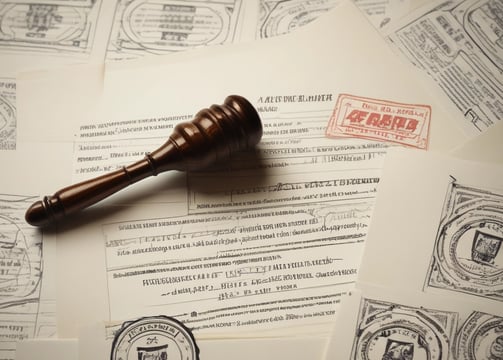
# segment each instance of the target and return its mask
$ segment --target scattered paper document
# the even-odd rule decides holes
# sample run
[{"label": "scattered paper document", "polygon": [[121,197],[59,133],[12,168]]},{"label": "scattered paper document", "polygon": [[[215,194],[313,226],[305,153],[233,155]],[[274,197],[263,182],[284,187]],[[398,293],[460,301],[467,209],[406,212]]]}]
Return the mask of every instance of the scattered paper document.
[{"label": "scattered paper document", "polygon": [[[360,260],[383,158],[387,147],[396,144],[362,138],[332,139],[324,135],[339,96],[348,94],[404,104],[426,104],[431,110],[428,149],[447,150],[465,141],[465,137],[427,91],[410,85],[414,78],[353,4],[345,3],[294,33],[252,44],[240,44],[196,58],[175,54],[168,64],[142,68],[141,61],[107,70],[101,108],[94,121],[80,125],[74,156],[74,181],[80,180],[138,159],[139,154],[160,146],[174,125],[231,93],[242,94],[258,107],[264,123],[264,137],[256,153],[241,154],[216,172],[163,174],[107,200],[82,216],[80,226],[73,229],[69,226],[59,234],[58,250],[66,254],[58,259],[60,285],[77,280],[84,288],[93,287],[96,292],[58,290],[58,325],[65,336],[76,336],[78,326],[92,320],[121,319],[163,312],[178,316],[199,330],[198,336],[214,332],[225,333],[239,328],[245,333],[261,329],[260,322],[271,321],[272,327],[285,330],[295,325],[320,325],[328,332],[340,296],[352,287]],[[284,303],[281,315],[274,309]],[[218,322],[209,315],[219,313]],[[190,277],[186,277],[186,268],[192,269]],[[60,121],[57,117],[51,117],[48,122]],[[78,303],[80,312],[72,311]],[[352,37],[345,36],[351,28]]]},{"label": "scattered paper document", "polygon": [[503,164],[503,122],[496,124],[489,130],[452,150],[451,154],[456,157],[468,160]]},{"label": "scattered paper document", "polygon": [[[359,275],[359,282],[394,288],[398,286],[403,289],[448,295],[488,304],[500,304],[503,300],[503,254],[501,244],[503,240],[503,167],[495,165],[445,158],[426,153],[390,152],[386,159],[382,181],[379,188],[379,194]],[[397,267],[408,271],[396,271]]]},{"label": "scattered paper document", "polygon": [[481,303],[464,302],[454,297],[432,296],[422,293],[413,293],[395,288],[373,288],[365,285],[362,290],[355,290],[342,302],[327,349],[324,359],[328,360],[365,359],[453,359],[464,360],[476,358],[489,359],[501,357],[501,326],[503,322],[503,311],[485,308]]},{"label": "scattered paper document", "polygon": [[[0,321],[0,358],[5,359],[13,359],[17,341],[38,337],[50,337],[56,335],[56,276],[55,272],[56,262],[56,246],[54,234],[41,232],[25,223],[24,216],[26,209],[36,200],[42,197],[48,189],[69,180],[69,172],[62,171],[71,164],[70,150],[72,145],[30,143],[19,147],[15,152],[0,152],[0,163],[9,164],[9,171],[3,171],[0,177]],[[52,160],[50,164],[41,161],[33,162],[32,160],[39,157]]]},{"label": "scattered paper document", "polygon": [[503,240],[503,166],[460,160],[433,153],[423,153],[392,149],[387,154],[371,225],[355,290],[343,300],[337,315],[325,359],[403,358],[460,359],[485,358],[497,358],[501,356],[501,327],[503,323],[503,288],[501,244]]},{"label": "scattered paper document", "polygon": [[78,339],[38,339],[36,340],[28,340],[22,341],[17,344],[16,355],[15,360],[30,360],[35,358],[39,360],[52,360],[56,359],[75,360],[79,360],[79,354]]},{"label": "scattered paper document", "polygon": [[487,0],[474,3],[468,0],[444,1],[443,2],[433,1],[388,25],[385,32],[388,41],[398,51],[428,79],[427,86],[445,100],[445,105],[453,114],[457,114],[458,126],[471,136],[477,135],[501,121],[503,117],[503,82],[502,71],[503,61],[501,53],[502,11],[501,0]]}]

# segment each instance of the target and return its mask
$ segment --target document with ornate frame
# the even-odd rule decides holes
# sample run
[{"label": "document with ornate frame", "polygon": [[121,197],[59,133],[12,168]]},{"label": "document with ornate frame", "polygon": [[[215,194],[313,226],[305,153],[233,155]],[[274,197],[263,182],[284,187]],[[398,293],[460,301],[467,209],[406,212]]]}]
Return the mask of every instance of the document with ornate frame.
[{"label": "document with ornate frame", "polygon": [[[358,279],[359,282],[377,284],[388,287],[395,287],[399,282],[403,288],[430,293],[438,293],[490,304],[503,302],[503,253],[501,245],[503,238],[503,167],[499,165],[465,161],[431,153],[425,154],[393,151],[388,153],[374,213]],[[402,266],[408,271],[395,271]],[[392,248],[397,250],[391,251],[384,251]]]},{"label": "document with ornate frame", "polygon": [[442,360],[455,359],[459,360],[480,359],[499,359],[503,354],[503,331],[503,311],[495,307],[486,307],[476,302],[465,302],[455,298],[371,286],[367,284],[361,284],[360,289],[354,291],[342,301],[341,306],[327,349],[325,360],[372,360],[376,359],[383,360],[397,359],[401,360],[420,359]]}]

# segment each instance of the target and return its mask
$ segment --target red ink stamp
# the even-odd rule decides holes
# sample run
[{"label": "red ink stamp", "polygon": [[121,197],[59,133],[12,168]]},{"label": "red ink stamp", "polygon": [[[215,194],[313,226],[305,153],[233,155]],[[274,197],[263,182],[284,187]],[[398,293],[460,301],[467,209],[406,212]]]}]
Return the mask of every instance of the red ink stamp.
[{"label": "red ink stamp", "polygon": [[336,106],[330,119],[326,131],[326,136],[338,138],[349,137],[376,140],[396,143],[421,149],[427,149],[428,144],[431,107],[426,105],[407,104],[368,98],[345,94],[339,94]]}]

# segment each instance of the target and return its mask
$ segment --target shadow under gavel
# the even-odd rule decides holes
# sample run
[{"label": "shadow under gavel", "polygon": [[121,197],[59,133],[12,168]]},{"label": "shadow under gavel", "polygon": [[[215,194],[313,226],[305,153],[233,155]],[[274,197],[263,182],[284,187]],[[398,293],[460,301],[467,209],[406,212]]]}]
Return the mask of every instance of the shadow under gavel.
[{"label": "shadow under gavel", "polygon": [[42,227],[51,224],[94,204],[124,188],[145,178],[168,170],[193,171],[204,169],[214,163],[229,159],[232,153],[254,147],[260,140],[262,136],[262,126],[260,118],[256,110],[244,97],[233,95],[226,97],[223,105],[213,105],[198,112],[192,121],[178,124],[166,143],[156,150],[150,153],[146,153],[145,158],[121,169],[63,188],[51,196],[47,196],[31,205],[24,216],[29,224]]}]

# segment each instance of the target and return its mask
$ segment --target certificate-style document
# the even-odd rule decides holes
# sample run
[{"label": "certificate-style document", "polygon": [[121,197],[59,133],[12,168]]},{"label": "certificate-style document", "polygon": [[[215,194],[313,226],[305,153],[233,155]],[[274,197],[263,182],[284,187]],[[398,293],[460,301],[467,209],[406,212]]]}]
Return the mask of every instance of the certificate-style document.
[{"label": "certificate-style document", "polygon": [[[23,130],[19,128],[22,109],[17,101],[17,77],[20,72],[55,68],[72,64],[101,64],[104,58],[109,26],[113,15],[111,11],[115,1],[89,0],[78,0],[72,1],[60,0],[48,1],[35,0],[31,1],[1,1],[0,7],[0,150],[15,150],[17,143],[23,141]],[[45,141],[39,137],[34,142]],[[61,105],[64,101],[60,100],[57,105]],[[29,104],[30,109],[36,107]]]},{"label": "certificate-style document", "polygon": [[503,294],[503,258],[502,254],[503,230],[503,168],[499,166],[458,160],[433,153],[413,153],[394,149],[387,154],[372,220],[355,291],[343,299],[325,359],[408,359],[413,358],[438,359],[497,359],[502,356]]},{"label": "certificate-style document", "polygon": [[[383,178],[379,188],[379,195],[359,275],[359,282],[389,287],[396,287],[429,293],[438,293],[488,304],[502,304],[503,300],[503,190],[503,168],[498,165],[464,161],[425,154],[402,152],[388,153],[385,164]],[[398,267],[408,271],[395,271]]]},{"label": "certificate-style document", "polygon": [[257,3],[253,1],[233,0],[175,1],[164,2],[146,1],[140,3],[130,0],[116,1],[109,42],[107,48],[106,61],[117,61],[150,56],[164,55],[179,51],[184,51],[198,47],[215,46],[250,39],[249,33],[251,28],[245,23],[253,23],[246,18],[254,19],[256,15]]},{"label": "certificate-style document", "polygon": [[502,357],[502,335],[503,313],[500,308],[488,308],[477,302],[463,301],[455,297],[436,296],[393,289],[365,286],[354,291],[342,301],[324,359],[329,360],[392,359],[435,359],[439,360],[498,359]]},{"label": "certificate-style document", "polygon": [[472,136],[477,135],[501,121],[503,113],[503,79],[501,74],[503,66],[503,57],[501,52],[502,14],[503,6],[500,0],[487,0],[481,1],[457,0],[455,1],[431,2],[393,23],[385,31],[387,39],[397,51],[402,53],[403,57],[428,78],[428,85],[442,96],[453,112],[458,114],[459,120],[458,126]]},{"label": "certificate-style document", "polygon": [[[19,147],[15,152],[0,152],[0,163],[9,164],[8,171],[3,171],[0,177],[0,322],[0,359],[14,359],[17,341],[40,337],[52,337],[56,335],[56,245],[54,233],[41,231],[30,226],[24,220],[25,212],[32,203],[41,198],[50,187],[68,181],[70,173],[64,174],[64,168],[70,164],[71,159],[69,151],[72,147],[64,144],[27,144]],[[52,167],[42,162],[32,163],[31,160],[36,156],[53,159]]]}]

